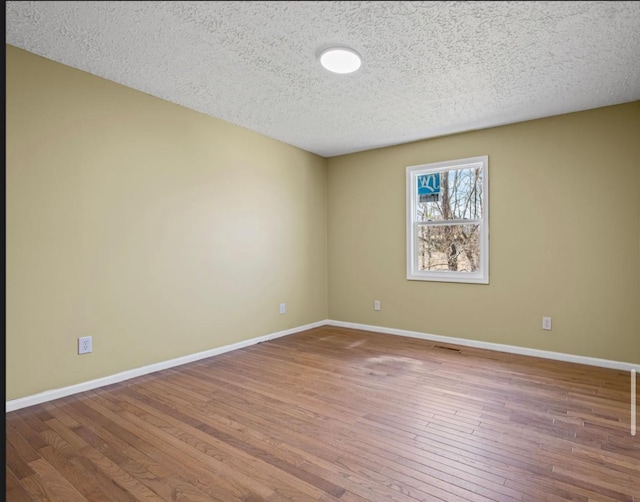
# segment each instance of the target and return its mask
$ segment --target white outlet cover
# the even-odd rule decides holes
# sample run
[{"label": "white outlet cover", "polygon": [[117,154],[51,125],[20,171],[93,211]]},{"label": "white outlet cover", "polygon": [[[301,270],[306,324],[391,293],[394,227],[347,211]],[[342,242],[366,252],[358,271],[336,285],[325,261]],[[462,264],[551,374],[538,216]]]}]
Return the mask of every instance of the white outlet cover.
[{"label": "white outlet cover", "polygon": [[85,336],[87,337],[82,337],[78,338],[78,354],[82,354],[91,353],[92,351],[92,337],[90,336]]}]

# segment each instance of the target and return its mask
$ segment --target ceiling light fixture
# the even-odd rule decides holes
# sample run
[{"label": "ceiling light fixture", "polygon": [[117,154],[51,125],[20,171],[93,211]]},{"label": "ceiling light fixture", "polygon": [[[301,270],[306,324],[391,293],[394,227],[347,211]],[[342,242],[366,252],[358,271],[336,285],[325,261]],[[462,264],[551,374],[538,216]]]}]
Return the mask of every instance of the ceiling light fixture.
[{"label": "ceiling light fixture", "polygon": [[360,68],[361,64],[361,58],[356,52],[351,49],[340,47],[334,47],[323,51],[320,56],[320,62],[324,68],[334,73],[345,74],[354,72]]}]

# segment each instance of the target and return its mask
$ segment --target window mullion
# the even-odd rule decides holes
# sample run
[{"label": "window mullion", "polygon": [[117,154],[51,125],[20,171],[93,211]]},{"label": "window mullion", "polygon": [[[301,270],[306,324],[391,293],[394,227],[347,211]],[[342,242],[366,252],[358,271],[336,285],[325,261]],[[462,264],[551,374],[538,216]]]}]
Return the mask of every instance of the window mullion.
[{"label": "window mullion", "polygon": [[478,225],[482,224],[483,219],[467,219],[463,220],[432,220],[418,221],[414,222],[420,225],[464,225],[474,225],[472,224]]}]

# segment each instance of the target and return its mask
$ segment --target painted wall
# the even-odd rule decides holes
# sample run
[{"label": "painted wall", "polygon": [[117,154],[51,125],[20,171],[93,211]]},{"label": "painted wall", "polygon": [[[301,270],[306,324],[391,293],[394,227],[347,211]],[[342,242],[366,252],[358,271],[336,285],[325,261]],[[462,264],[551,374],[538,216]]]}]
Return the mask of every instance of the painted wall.
[{"label": "painted wall", "polygon": [[[353,322],[637,363],[640,357],[640,102],[566,115],[333,158],[327,160],[260,135],[6,45],[6,276],[6,399],[10,400],[83,382],[325,319]],[[489,154],[491,207],[490,285],[406,281],[405,264],[405,166]],[[93,335],[94,353],[77,356],[77,337]],[[541,316],[553,317],[553,332],[541,331]],[[382,300],[382,311],[373,311],[373,299]],[[287,314],[277,313],[280,302],[287,302]]]},{"label": "painted wall", "polygon": [[[330,319],[635,363],[640,363],[640,101],[628,104],[549,118],[333,158],[329,159],[329,315]],[[406,280],[405,193],[405,166],[470,157],[489,155],[490,231],[490,285],[410,281]],[[552,316],[552,332],[541,330],[542,316]],[[373,300],[381,300],[382,310],[373,311]]]},{"label": "painted wall", "polygon": [[[6,45],[7,154],[6,159],[6,400],[10,400],[75,384],[325,319],[327,315],[327,259],[326,255],[327,183],[326,160],[282,143]],[[77,337],[93,336],[93,354],[77,356]],[[279,303],[287,302],[287,314],[279,315]]]}]

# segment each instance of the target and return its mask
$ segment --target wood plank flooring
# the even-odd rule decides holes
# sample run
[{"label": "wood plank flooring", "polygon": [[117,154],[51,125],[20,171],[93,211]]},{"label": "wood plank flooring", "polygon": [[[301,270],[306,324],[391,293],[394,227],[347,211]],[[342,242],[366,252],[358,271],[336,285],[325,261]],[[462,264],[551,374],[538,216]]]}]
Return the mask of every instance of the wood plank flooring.
[{"label": "wood plank flooring", "polygon": [[630,375],[626,372],[494,352],[389,335],[325,326],[106,387],[6,414],[6,501],[293,501],[457,501],[640,501],[640,439],[630,435]]}]

